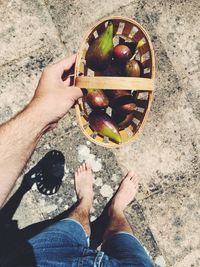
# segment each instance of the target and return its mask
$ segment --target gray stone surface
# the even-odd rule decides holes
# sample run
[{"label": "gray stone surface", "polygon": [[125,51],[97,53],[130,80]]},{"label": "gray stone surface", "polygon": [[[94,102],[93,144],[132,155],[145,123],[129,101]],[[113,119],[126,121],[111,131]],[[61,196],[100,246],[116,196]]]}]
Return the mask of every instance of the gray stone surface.
[{"label": "gray stone surface", "polygon": [[155,262],[157,258],[161,257],[164,262],[165,262],[165,260],[153,235],[151,231],[150,226],[147,222],[147,221],[144,215],[143,209],[139,202],[135,201],[134,201],[132,205],[129,206],[126,210],[126,215],[130,223],[133,230],[134,234],[140,241],[145,247],[145,248],[150,256],[154,261]]},{"label": "gray stone surface", "polygon": [[[143,209],[151,230],[162,252],[166,257],[168,261],[168,266],[190,266],[199,266],[200,260],[198,252],[200,248],[199,243],[199,237],[197,233],[200,231],[199,222],[200,217],[199,208],[199,198],[200,188],[199,177],[197,177],[170,187],[162,194],[156,194],[142,202]],[[154,202],[154,205],[150,204]]]},{"label": "gray stone surface", "polygon": [[45,66],[63,57],[63,50],[59,45],[55,48],[50,43],[47,47],[31,52],[30,54],[19,60],[12,61],[0,69],[0,77],[1,81],[0,88],[0,115],[0,123],[8,119],[13,116],[18,112],[29,102],[33,95],[42,71]]},{"label": "gray stone surface", "polygon": [[[137,200],[126,210],[126,214],[137,236],[149,251],[157,266],[164,267],[195,267],[200,265],[198,237],[199,225],[198,201],[199,189],[199,155],[200,135],[199,82],[200,78],[199,71],[200,64],[199,51],[199,26],[198,11],[200,10],[199,1],[195,0],[189,1],[148,1],[144,0],[108,1],[59,1],[55,0],[19,1],[9,1],[0,1],[0,38],[1,42],[0,63],[0,122],[4,122],[24,107],[32,97],[42,70],[48,63],[54,62],[59,58],[77,51],[80,42],[84,34],[96,20],[109,15],[122,15],[135,19],[143,25],[150,34],[155,48],[156,56],[156,86],[153,103],[149,117],[143,131],[134,143],[119,150],[107,150],[90,143],[83,135],[76,124],[74,110],[61,120],[57,128],[51,132],[47,133],[40,141],[31,159],[23,173],[23,175],[38,163],[49,151],[56,150],[60,151],[65,157],[65,164],[63,181],[57,193],[49,196],[39,193],[36,183],[24,197],[14,217],[18,222],[20,228],[41,220],[52,218],[67,209],[76,200],[73,185],[73,172],[83,160],[89,160],[95,172],[95,200],[91,219],[94,220],[101,212],[104,206],[115,191],[123,173],[133,167],[142,179]],[[21,177],[13,192],[19,188]]]},{"label": "gray stone surface", "polygon": [[124,0],[123,3],[119,0],[111,1],[113,0],[108,0],[106,3],[102,1],[95,1],[97,0],[91,1],[87,0],[83,1],[73,0],[68,1],[62,0],[45,0],[49,9],[49,11],[56,26],[60,33],[62,40],[66,46],[67,50],[71,52],[76,52],[79,46],[81,39],[87,30],[89,30],[92,24],[97,20],[103,17],[111,14],[121,6],[125,6],[131,3],[131,0]]},{"label": "gray stone surface", "polygon": [[18,222],[18,227],[21,229],[27,226],[44,220],[44,217],[41,210],[37,208],[37,202],[34,196],[31,192],[27,192],[24,196],[22,201],[19,206],[14,215],[13,218],[15,220]]},{"label": "gray stone surface", "polygon": [[23,56],[28,55],[33,51],[37,49],[41,49],[50,43],[56,47],[59,42],[59,37],[52,21],[51,17],[48,12],[43,2],[38,0],[34,1],[8,0],[10,1],[1,1],[0,6],[0,32],[1,44],[0,61],[0,65]]}]

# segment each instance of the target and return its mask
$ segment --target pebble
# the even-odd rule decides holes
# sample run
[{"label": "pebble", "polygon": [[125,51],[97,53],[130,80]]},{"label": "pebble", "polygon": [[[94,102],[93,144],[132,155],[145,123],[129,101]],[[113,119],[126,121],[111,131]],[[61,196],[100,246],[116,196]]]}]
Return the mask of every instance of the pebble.
[{"label": "pebble", "polygon": [[103,185],[101,189],[100,188],[100,192],[103,197],[107,197],[108,198],[112,196],[113,194],[113,189],[108,185]]},{"label": "pebble", "polygon": [[155,264],[159,266],[160,267],[165,267],[166,265],[166,263],[163,257],[164,256],[159,256],[161,255],[157,256],[155,260]]}]

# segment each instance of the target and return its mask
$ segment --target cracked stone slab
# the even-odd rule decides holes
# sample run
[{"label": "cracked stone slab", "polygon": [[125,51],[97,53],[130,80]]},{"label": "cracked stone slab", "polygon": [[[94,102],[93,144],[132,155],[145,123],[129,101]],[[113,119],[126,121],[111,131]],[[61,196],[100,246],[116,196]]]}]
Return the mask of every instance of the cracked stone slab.
[{"label": "cracked stone slab", "polygon": [[140,192],[137,198],[142,199],[151,194],[163,190],[174,183],[179,183],[180,180],[189,178],[197,175],[199,156],[199,137],[198,133],[200,129],[200,124],[194,113],[195,106],[198,106],[198,98],[191,103],[187,99],[188,88],[184,87],[179,81],[179,77],[176,73],[176,71],[161,40],[154,27],[145,8],[135,10],[134,15],[132,15],[130,6],[118,9],[119,14],[135,18],[149,33],[154,45],[156,57],[156,82],[153,101],[150,113],[142,132],[132,144],[115,151],[115,155],[124,172],[132,168],[142,177]]},{"label": "cracked stone slab", "polygon": [[4,206],[4,212],[6,211],[7,217],[9,214],[9,221],[6,222],[9,223],[12,221],[16,221],[16,225],[18,229],[21,229],[27,226],[44,220],[44,218],[40,209],[38,209],[36,200],[33,193],[27,187],[21,186],[22,182],[23,175],[25,174],[24,170],[21,176],[22,177],[19,177],[14,186],[11,193],[10,193]]},{"label": "cracked stone slab", "polygon": [[166,261],[161,252],[157,243],[152,234],[152,233],[143,213],[143,209],[139,202],[135,201],[134,201],[132,205],[127,208],[125,212],[127,218],[133,230],[134,235],[137,237],[144,246],[147,252],[155,264],[156,267],[165,267],[166,265]]},{"label": "cracked stone slab", "polygon": [[167,266],[197,266],[200,260],[199,255],[199,238],[198,234],[200,230],[199,223],[200,216],[199,209],[199,196],[200,190],[199,175],[196,179],[192,179],[189,181],[184,181],[168,188],[165,192],[156,194],[142,201],[141,204],[145,216],[155,239],[161,251],[166,257],[168,264]]},{"label": "cracked stone slab", "polygon": [[15,215],[13,216],[13,220],[17,220],[19,229],[21,229],[27,226],[44,220],[44,218],[42,214],[42,210],[41,210],[37,208],[37,203],[34,196],[31,191],[28,191],[24,196],[19,206],[16,211]]},{"label": "cracked stone slab", "polygon": [[199,106],[200,96],[199,86],[200,78],[200,30],[199,32],[200,22],[194,14],[200,9],[200,4],[198,0],[191,1],[185,0],[187,1],[174,1],[176,2],[169,1],[165,2],[161,1],[150,1],[152,2],[145,1],[144,8],[148,14],[149,20],[154,27],[168,55],[176,72],[179,77],[179,82],[187,89],[185,90],[187,100],[191,107],[195,116],[199,121],[200,115],[200,110]]},{"label": "cracked stone slab", "polygon": [[199,83],[200,71],[200,41],[199,43],[200,31],[199,33],[200,22],[194,14],[200,10],[200,5],[199,1],[195,0],[191,1],[185,0],[187,1],[169,1],[165,2],[161,1],[145,1],[144,7],[145,11],[149,14],[149,19],[155,28],[157,34],[160,38],[165,49],[173,65],[177,72],[180,76],[181,82],[185,83],[189,79],[193,87],[197,87]]},{"label": "cracked stone slab", "polygon": [[57,46],[56,50],[52,45],[50,45],[40,50],[31,52],[29,55],[18,61],[13,61],[9,63],[0,69],[0,77],[1,81],[0,90],[0,104],[1,102],[0,111],[0,124],[13,116],[22,109],[31,99],[34,93],[36,88],[43,69],[47,65],[58,60],[58,58],[64,58],[64,53],[61,46]]},{"label": "cracked stone slab", "polygon": [[[115,11],[121,6],[127,6],[133,1],[129,0],[122,1],[118,0],[113,1],[109,0],[105,2],[100,1],[96,0],[91,1],[87,0],[83,1],[77,1],[72,0],[68,1],[64,0],[60,1],[61,0],[46,0],[46,2],[53,20],[60,33],[62,39],[66,46],[68,51],[72,52],[76,52],[79,47],[82,38],[86,31],[90,29],[95,22],[103,17],[114,14]],[[134,1],[134,6],[136,6],[138,1]],[[131,10],[134,12],[134,9]],[[120,13],[117,14],[120,15]]]},{"label": "cracked stone slab", "polygon": [[6,1],[1,1],[0,6],[0,32],[1,44],[0,61],[0,65],[4,64],[8,62],[32,53],[35,50],[41,49],[45,47],[50,44],[55,47],[59,45],[60,40],[56,29],[48,12],[46,7],[43,2],[38,0],[33,1],[11,0]]}]

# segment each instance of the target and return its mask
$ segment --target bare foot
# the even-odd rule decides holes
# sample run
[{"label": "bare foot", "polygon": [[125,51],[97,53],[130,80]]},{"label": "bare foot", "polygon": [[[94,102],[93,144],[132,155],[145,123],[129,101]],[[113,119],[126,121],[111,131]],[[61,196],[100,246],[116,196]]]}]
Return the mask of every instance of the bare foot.
[{"label": "bare foot", "polygon": [[111,203],[111,209],[120,212],[122,212],[127,206],[134,198],[138,190],[139,184],[139,178],[133,171],[129,171],[122,181]]},{"label": "bare foot", "polygon": [[78,201],[88,208],[89,209],[93,208],[92,207],[93,197],[93,187],[92,189],[93,181],[93,177],[92,170],[89,164],[83,163],[83,164],[79,166],[79,167],[75,173],[75,188],[77,196]]}]

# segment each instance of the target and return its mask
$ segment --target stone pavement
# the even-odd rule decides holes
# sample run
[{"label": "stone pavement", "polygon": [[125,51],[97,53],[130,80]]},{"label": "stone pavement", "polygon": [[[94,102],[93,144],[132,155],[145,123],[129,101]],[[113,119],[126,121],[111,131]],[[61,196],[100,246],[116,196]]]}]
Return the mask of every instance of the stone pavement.
[{"label": "stone pavement", "polygon": [[[200,2],[196,0],[177,0],[173,1],[151,0],[98,1],[58,0],[0,0],[0,38],[1,42],[0,59],[0,122],[4,122],[22,109],[31,98],[33,94],[42,70],[46,65],[77,51],[83,34],[97,20],[108,15],[120,15],[133,18],[143,25],[149,32],[155,48],[157,65],[156,73],[157,78],[154,99],[150,114],[143,131],[133,144],[118,150],[106,150],[90,143],[83,135],[76,124],[73,110],[60,122],[58,128],[47,134],[40,141],[24,173],[33,167],[48,152],[54,149],[63,152],[65,159],[65,171],[62,185],[55,195],[47,196],[38,192],[36,185],[25,195],[14,217],[17,221],[20,228],[45,219],[51,218],[68,208],[75,199],[73,188],[73,173],[75,168],[85,159],[89,158],[96,173],[95,184],[95,200],[92,221],[98,216],[106,203],[113,193],[126,170],[133,167],[142,178],[142,183],[137,199],[126,211],[131,223],[136,230],[136,235],[143,243],[153,258],[157,266],[164,267],[195,267],[200,266],[199,235],[200,229],[199,198],[200,112],[200,93],[199,89],[200,75],[200,21],[198,15],[200,11]],[[20,180],[15,189],[19,186]]]}]

